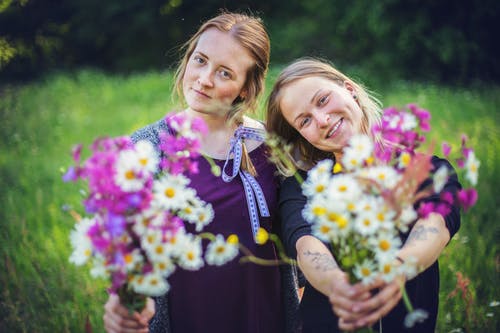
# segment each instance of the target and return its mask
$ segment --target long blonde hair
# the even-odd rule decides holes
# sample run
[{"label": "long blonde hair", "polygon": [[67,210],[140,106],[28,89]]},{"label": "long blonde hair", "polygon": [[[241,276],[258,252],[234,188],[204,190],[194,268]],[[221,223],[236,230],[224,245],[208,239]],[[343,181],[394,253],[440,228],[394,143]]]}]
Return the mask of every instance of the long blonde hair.
[{"label": "long blonde hair", "polygon": [[[345,75],[328,62],[324,60],[306,57],[296,60],[283,69],[276,80],[267,101],[267,128],[271,135],[276,135],[282,138],[287,145],[291,145],[297,159],[294,162],[296,167],[303,169],[309,167],[326,158],[333,158],[332,153],[323,151],[315,147],[302,137],[299,132],[288,123],[282,114],[281,103],[282,96],[281,92],[284,87],[293,82],[308,77],[319,77],[327,79],[339,85],[343,85],[347,81],[352,85],[356,93],[358,102],[363,113],[362,126],[362,132],[370,135],[370,128],[375,124],[380,122],[381,112],[381,104],[368,90]],[[288,175],[293,171],[283,163],[278,162],[278,167],[283,174]]]},{"label": "long blonde hair", "polygon": [[[268,70],[270,54],[270,41],[269,36],[260,18],[244,14],[227,12],[222,12],[221,14],[203,23],[195,34],[183,45],[182,49],[184,52],[181,58],[175,74],[175,89],[178,97],[183,101],[183,93],[182,84],[188,61],[195,49],[201,35],[207,30],[214,27],[220,31],[229,33],[244,48],[248,51],[255,61],[253,66],[249,68],[243,88],[246,92],[245,98],[238,96],[232,104],[232,107],[227,116],[227,122],[234,122],[240,126],[243,122],[243,117],[245,112],[255,110],[259,95],[264,91],[265,77]],[[248,171],[255,176],[256,172],[247,152],[245,145],[243,143],[242,169]]]}]

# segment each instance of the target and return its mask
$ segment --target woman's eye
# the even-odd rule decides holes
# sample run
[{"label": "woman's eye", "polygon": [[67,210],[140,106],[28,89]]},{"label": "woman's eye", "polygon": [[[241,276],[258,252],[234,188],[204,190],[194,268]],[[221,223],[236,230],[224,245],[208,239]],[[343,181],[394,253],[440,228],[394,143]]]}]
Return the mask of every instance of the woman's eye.
[{"label": "woman's eye", "polygon": [[222,77],[227,79],[231,79],[232,77],[231,73],[228,71],[224,70],[220,70],[219,72]]},{"label": "woman's eye", "polygon": [[327,95],[323,95],[325,96],[320,97],[318,101],[318,105],[321,106],[327,103],[329,98],[329,96]]},{"label": "woman's eye", "polygon": [[194,61],[200,64],[206,63],[205,62],[205,61],[202,57],[196,56],[194,57]]},{"label": "woman's eye", "polygon": [[305,126],[309,123],[310,119],[309,117],[304,117],[300,122],[300,126],[301,128]]}]

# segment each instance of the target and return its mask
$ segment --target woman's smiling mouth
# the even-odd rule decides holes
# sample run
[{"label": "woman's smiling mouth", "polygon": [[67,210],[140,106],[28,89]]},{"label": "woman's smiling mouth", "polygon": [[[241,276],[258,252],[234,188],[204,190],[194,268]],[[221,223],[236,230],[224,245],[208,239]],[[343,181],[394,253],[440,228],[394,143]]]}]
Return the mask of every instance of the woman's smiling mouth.
[{"label": "woman's smiling mouth", "polygon": [[333,126],[328,132],[326,137],[327,139],[335,135],[335,134],[338,129],[342,124],[343,122],[343,118],[340,119],[340,120],[336,122]]}]

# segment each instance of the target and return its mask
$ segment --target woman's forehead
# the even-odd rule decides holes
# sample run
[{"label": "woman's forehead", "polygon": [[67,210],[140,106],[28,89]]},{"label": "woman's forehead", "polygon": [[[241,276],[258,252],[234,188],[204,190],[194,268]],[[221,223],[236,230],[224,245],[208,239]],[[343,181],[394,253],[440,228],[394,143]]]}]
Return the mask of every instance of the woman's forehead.
[{"label": "woman's forehead", "polygon": [[221,31],[216,28],[209,28],[201,34],[194,51],[202,53],[212,61],[219,64],[230,68],[235,71],[241,71],[246,72],[255,62],[250,52],[229,32]]}]

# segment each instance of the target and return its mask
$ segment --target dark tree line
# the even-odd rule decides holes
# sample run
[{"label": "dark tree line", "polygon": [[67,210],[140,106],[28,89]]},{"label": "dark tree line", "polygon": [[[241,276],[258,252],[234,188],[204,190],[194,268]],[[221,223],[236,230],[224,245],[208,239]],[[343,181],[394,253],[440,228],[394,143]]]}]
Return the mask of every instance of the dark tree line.
[{"label": "dark tree line", "polygon": [[380,0],[376,1],[352,0],[259,0],[255,1],[181,0],[0,0],[0,74],[5,79],[25,78],[54,69],[70,69],[79,66],[94,66],[110,71],[127,72],[137,70],[170,68],[177,61],[177,47],[193,33],[202,21],[216,14],[220,8],[250,12],[262,17],[270,33],[272,45],[272,64],[283,64],[299,56],[310,55],[324,57],[341,66],[357,66],[383,77],[395,77],[463,84],[476,80],[500,82],[500,56],[497,33],[500,29],[500,0],[473,0]]}]

